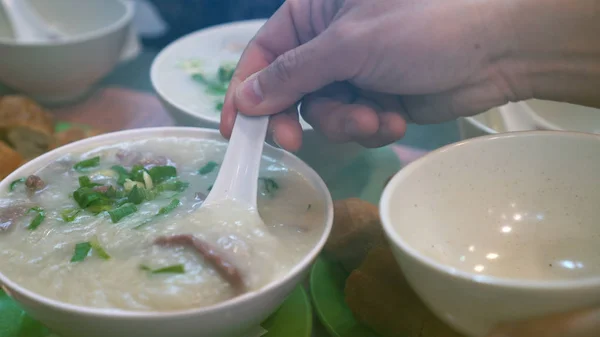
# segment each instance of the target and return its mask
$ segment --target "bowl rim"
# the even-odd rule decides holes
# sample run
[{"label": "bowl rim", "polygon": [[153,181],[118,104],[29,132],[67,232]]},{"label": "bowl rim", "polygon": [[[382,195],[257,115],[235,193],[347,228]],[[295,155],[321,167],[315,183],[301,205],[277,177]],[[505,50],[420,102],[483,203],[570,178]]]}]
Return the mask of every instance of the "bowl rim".
[{"label": "bowl rim", "polygon": [[23,47],[27,48],[40,47],[47,47],[73,45],[75,44],[92,40],[105,36],[120,30],[125,26],[132,22],[135,11],[135,4],[126,2],[123,0],[111,0],[119,4],[124,8],[121,16],[118,20],[114,21],[109,25],[102,27],[86,33],[78,34],[68,37],[61,41],[24,42],[19,42],[14,39],[4,38],[0,37],[0,45],[15,47]]},{"label": "bowl rim", "polygon": [[438,273],[443,274],[469,282],[474,282],[487,285],[530,290],[560,290],[576,288],[597,287],[600,283],[600,275],[596,276],[579,278],[572,280],[536,280],[482,275],[456,269],[423,254],[409,243],[405,241],[394,227],[390,214],[390,210],[393,206],[391,201],[392,195],[404,181],[411,178],[412,173],[418,170],[438,155],[464,145],[492,141],[499,139],[536,137],[547,136],[559,138],[564,137],[596,141],[600,143],[600,135],[582,132],[572,131],[536,130],[534,131],[521,131],[488,135],[472,138],[447,145],[431,152],[404,167],[389,182],[383,192],[379,205],[381,221],[388,240],[393,245],[418,263]]},{"label": "bowl rim", "polygon": [[[170,43],[158,53],[154,59],[150,68],[150,80],[153,88],[160,98],[169,105],[181,112],[197,120],[214,126],[219,126],[221,113],[212,116],[204,111],[207,109],[200,109],[196,112],[183,106],[178,100],[169,95],[164,92],[162,83],[159,78],[160,69],[164,68],[165,59],[170,55],[174,53],[174,49],[180,44],[187,40],[200,39],[204,35],[213,33],[229,29],[244,28],[257,30],[267,22],[267,19],[251,19],[226,23],[208,27],[190,33],[178,38]],[[308,125],[302,127],[304,132],[313,130],[312,126]]]},{"label": "bowl rim", "polygon": [[[138,311],[108,308],[97,308],[71,304],[46,297],[18,285],[0,271],[0,288],[8,290],[8,294],[17,293],[34,302],[39,303],[57,310],[74,314],[95,317],[144,320],[153,319],[177,318],[226,312],[241,304],[252,302],[284,285],[308,268],[321,252],[328,238],[333,226],[333,203],[330,192],[322,178],[309,166],[290,152],[265,144],[265,150],[292,161],[294,167],[309,179],[324,197],[326,216],[323,225],[323,230],[319,239],[311,249],[285,276],[271,282],[262,288],[227,300],[213,305],[196,308],[167,311]],[[163,137],[168,138],[175,137],[196,138],[221,141],[226,142],[217,130],[205,128],[189,127],[148,127],[114,132],[92,137],[62,146],[34,159],[16,170],[0,182],[0,189],[7,188],[9,182],[24,174],[20,172],[30,172],[67,153],[90,149],[95,143],[114,144],[123,141],[148,139],[152,137]]]}]

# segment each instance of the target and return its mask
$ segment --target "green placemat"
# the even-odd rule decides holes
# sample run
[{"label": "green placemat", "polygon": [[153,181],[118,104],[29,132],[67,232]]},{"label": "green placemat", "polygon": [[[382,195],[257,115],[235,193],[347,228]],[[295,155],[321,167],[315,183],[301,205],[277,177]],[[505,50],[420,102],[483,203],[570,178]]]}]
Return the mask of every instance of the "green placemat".
[{"label": "green placemat", "polygon": [[[268,331],[263,337],[310,337],[312,330],[312,310],[310,302],[305,291],[301,286],[293,291],[277,312],[276,312],[262,324],[262,327]],[[47,337],[54,336],[47,328],[24,312],[19,305],[15,302],[0,289],[0,337]]]},{"label": "green placemat", "polygon": [[320,256],[312,267],[310,279],[310,291],[316,313],[322,324],[333,337],[377,337],[379,336],[365,326],[359,323],[354,317],[350,309],[345,302],[344,288],[346,280],[349,275],[336,263],[330,261]]}]

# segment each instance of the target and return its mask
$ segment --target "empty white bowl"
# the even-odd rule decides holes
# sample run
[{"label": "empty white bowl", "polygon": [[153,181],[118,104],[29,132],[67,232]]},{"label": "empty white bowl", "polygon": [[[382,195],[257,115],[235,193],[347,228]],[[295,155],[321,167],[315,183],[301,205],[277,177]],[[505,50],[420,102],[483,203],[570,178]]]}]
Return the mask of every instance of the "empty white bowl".
[{"label": "empty white bowl", "polygon": [[[324,223],[320,224],[322,232],[317,244],[313,248],[285,277],[274,281],[258,291],[248,293],[216,305],[196,309],[167,312],[137,312],[83,307],[69,304],[46,298],[21,287],[10,280],[0,272],[0,285],[13,298],[20,303],[29,314],[46,325],[61,337],[131,337],[135,336],[154,337],[232,337],[257,326],[280,306],[292,290],[298,285],[308,272],[309,267],[323,247],[332,227],[333,211],[331,197],[323,181],[311,168],[290,153],[266,145],[264,155],[297,171],[306,178],[306,183],[311,184],[321,195],[327,215]],[[189,137],[218,141],[222,139],[216,130],[168,127],[130,130],[102,135],[73,143],[52,151],[24,165],[0,183],[0,190],[8,189],[10,182],[20,177],[28,175],[55,160],[71,152],[83,152],[90,149],[122,142],[165,137]]]},{"label": "empty white bowl", "polygon": [[501,322],[523,319],[600,304],[600,225],[600,188],[598,177],[600,170],[600,136],[590,134],[546,131],[509,133],[480,137],[444,147],[410,164],[395,175],[384,191],[380,207],[382,222],[397,259],[411,285],[433,312],[456,330],[469,336],[483,337],[492,327]]},{"label": "empty white bowl", "polygon": [[559,130],[576,131],[594,133],[600,133],[600,109],[566,103],[533,99],[519,103],[521,109],[524,113],[529,115],[536,127],[543,130]]},{"label": "empty white bowl", "polygon": [[21,43],[14,40],[5,15],[0,8],[0,81],[9,86],[31,96],[38,101],[51,103],[72,100],[86,93],[92,85],[111,71],[121,58],[126,58],[128,51],[124,49],[134,11],[133,5],[120,0],[52,0],[29,0],[41,17],[67,35],[67,39],[61,42]]},{"label": "empty white bowl", "polygon": [[[202,70],[209,74],[216,73],[220,65],[224,63],[237,63],[245,47],[266,21],[261,19],[230,23],[207,28],[190,34],[175,41],[165,48],[155,59],[151,68],[151,78],[152,84],[163,104],[179,125],[218,128],[220,120],[220,112],[216,108],[217,97],[207,94],[204,86],[194,81],[188,72],[184,69],[183,64],[191,60],[198,61],[201,65]],[[352,161],[365,150],[362,146],[353,143],[341,144],[334,144],[326,140],[320,135],[306,122],[302,121],[304,133],[303,145],[297,155],[311,166],[325,179],[331,177],[337,173],[340,168]]]}]

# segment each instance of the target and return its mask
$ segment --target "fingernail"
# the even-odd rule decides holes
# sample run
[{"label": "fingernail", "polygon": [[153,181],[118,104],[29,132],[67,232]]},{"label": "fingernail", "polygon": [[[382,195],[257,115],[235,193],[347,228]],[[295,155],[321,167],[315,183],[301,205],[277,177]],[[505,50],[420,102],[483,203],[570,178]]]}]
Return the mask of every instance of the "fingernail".
[{"label": "fingernail", "polygon": [[253,74],[243,82],[237,90],[237,96],[244,101],[249,104],[253,105],[257,105],[263,100],[263,96],[261,88],[259,83],[257,79],[257,74]]}]

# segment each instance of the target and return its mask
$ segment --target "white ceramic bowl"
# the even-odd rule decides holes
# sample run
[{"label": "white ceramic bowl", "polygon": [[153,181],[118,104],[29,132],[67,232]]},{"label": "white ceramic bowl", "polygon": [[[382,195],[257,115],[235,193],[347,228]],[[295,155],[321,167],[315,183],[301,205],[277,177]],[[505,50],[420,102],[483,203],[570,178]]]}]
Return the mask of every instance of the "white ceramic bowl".
[{"label": "white ceramic bowl", "polygon": [[537,129],[546,130],[559,130],[576,131],[592,133],[600,133],[600,109],[593,108],[579,105],[534,99],[518,103],[519,107],[523,113],[529,115],[534,124]]},{"label": "white ceramic bowl", "polygon": [[[205,93],[204,87],[200,84],[195,82],[191,77],[182,67],[183,63],[190,60],[201,60],[203,70],[210,75],[216,72],[221,63],[238,61],[245,47],[266,21],[261,19],[237,22],[220,25],[198,31],[185,36],[175,41],[161,51],[154,61],[151,70],[151,78],[152,84],[163,104],[179,125],[218,128],[220,120],[220,112],[215,108],[216,97]],[[301,121],[304,132],[303,146],[297,155],[311,166],[325,179],[334,175],[339,168],[351,162],[366,149],[361,146],[353,143],[343,144],[334,144],[321,137],[307,122]]]},{"label": "white ceramic bowl", "polygon": [[93,84],[110,72],[126,52],[124,48],[134,11],[133,5],[120,0],[52,0],[29,0],[42,18],[53,24],[69,37],[64,41],[44,43],[19,43],[14,40],[5,15],[0,9],[0,81],[13,88],[23,92],[42,102],[60,102],[74,99],[86,93]]},{"label": "white ceramic bowl", "polygon": [[600,304],[600,255],[597,250],[600,243],[599,209],[600,193],[598,174],[600,170],[600,136],[590,134],[546,131],[531,131],[485,136],[453,144],[433,152],[410,164],[395,175],[386,188],[381,199],[380,209],[382,221],[396,258],[411,285],[433,312],[450,325],[468,336],[484,337],[489,329],[500,322],[523,319]]},{"label": "white ceramic bowl", "polygon": [[[247,329],[256,327],[282,304],[289,293],[298,285],[308,272],[309,267],[323,247],[331,229],[333,218],[333,208],[330,194],[321,178],[308,166],[290,153],[266,145],[264,155],[285,164],[301,173],[321,194],[328,210],[326,221],[322,225],[322,234],[317,244],[298,264],[287,276],[270,284],[258,291],[246,294],[213,306],[189,310],[169,312],[128,312],[106,309],[88,308],[64,303],[38,295],[19,286],[0,273],[0,283],[5,291],[23,306],[27,312],[50,328],[62,337],[130,337],[134,336],[157,337],[233,337]],[[218,140],[222,139],[217,131],[197,128],[183,128],[169,127],[131,130],[107,134],[87,139],[59,148],[33,160],[17,170],[0,183],[0,189],[7,189],[10,182],[19,177],[28,175],[52,161],[70,152],[80,152],[92,148],[127,141],[164,137],[192,137],[204,139]]]}]

